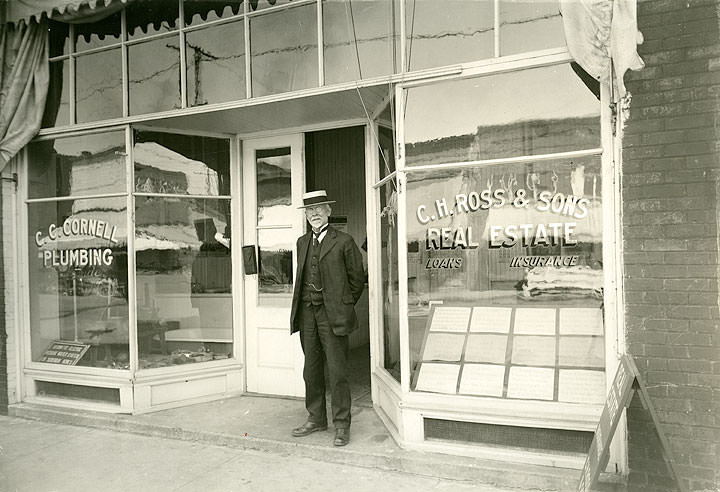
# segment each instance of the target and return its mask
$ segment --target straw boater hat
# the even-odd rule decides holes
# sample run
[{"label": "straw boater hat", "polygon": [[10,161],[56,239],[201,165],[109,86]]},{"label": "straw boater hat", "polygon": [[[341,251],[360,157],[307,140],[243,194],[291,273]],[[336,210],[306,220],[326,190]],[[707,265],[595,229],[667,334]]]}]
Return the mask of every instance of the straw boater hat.
[{"label": "straw boater hat", "polygon": [[318,190],[303,194],[303,204],[299,208],[305,208],[319,205],[324,204],[328,204],[335,203],[335,200],[328,200],[327,194],[325,190]]}]

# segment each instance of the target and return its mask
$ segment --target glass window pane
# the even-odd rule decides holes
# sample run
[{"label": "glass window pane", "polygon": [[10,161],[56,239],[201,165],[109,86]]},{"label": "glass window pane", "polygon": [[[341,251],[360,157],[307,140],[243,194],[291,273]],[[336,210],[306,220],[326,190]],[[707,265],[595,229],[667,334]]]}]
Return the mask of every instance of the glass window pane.
[{"label": "glass window pane", "polygon": [[86,24],[80,23],[74,25],[76,52],[108,45],[118,43],[122,40],[121,35],[121,11],[118,12],[97,22]]},{"label": "glass window pane", "polygon": [[36,142],[29,145],[29,181],[28,190],[29,198],[37,198],[103,194],[108,193],[120,193],[126,191],[125,134],[122,130],[108,133],[93,134],[74,137]]},{"label": "glass window pane", "polygon": [[209,196],[230,195],[230,149],[229,140],[225,139],[158,132],[136,131],[133,151],[135,175],[135,192],[199,195]]},{"label": "glass window pane", "polygon": [[174,36],[128,46],[130,98],[130,115],[157,112],[180,108],[180,65],[179,38]]},{"label": "glass window pane", "polygon": [[232,265],[229,244],[218,242],[216,232],[229,230],[230,218],[230,199],[205,199],[136,197],[135,208],[136,221],[135,242],[136,257],[137,329],[139,367],[145,369],[228,358],[232,356]]},{"label": "glass window pane", "polygon": [[42,123],[43,128],[66,125],[70,124],[70,115],[69,96],[70,90],[69,67],[70,61],[67,59],[49,63],[49,82],[48,93]]},{"label": "glass window pane", "polygon": [[256,155],[257,197],[257,222],[259,226],[274,225],[286,225],[298,211],[292,207],[291,186],[291,150],[288,146],[283,148],[257,150]]},{"label": "glass window pane", "polygon": [[562,21],[559,11],[558,3],[549,1],[509,0],[501,0],[500,11],[500,48],[501,56],[531,51],[565,46],[565,42]]},{"label": "glass window pane", "polygon": [[122,61],[121,48],[76,57],[76,115],[78,123],[122,117],[123,92],[122,75]]},{"label": "glass window pane", "polygon": [[380,171],[379,175],[381,179],[395,171],[394,142],[395,144],[394,131],[391,129],[383,126],[379,126],[378,137],[380,145],[379,152],[379,161]]},{"label": "glass window pane", "polygon": [[407,93],[405,119],[405,149],[407,166],[459,162],[597,148],[601,143],[599,102],[567,64],[477,78],[459,80],[408,89]]},{"label": "glass window pane", "polygon": [[[574,159],[413,173],[408,176],[408,295],[411,357],[414,389],[423,391],[574,402],[572,384],[555,382],[578,376],[592,382],[604,369],[602,310],[603,277],[602,264],[602,180],[600,155]],[[604,384],[595,396],[600,404],[604,399]],[[538,378],[537,394],[527,381]],[[576,348],[582,355],[572,355]]]},{"label": "glass window pane", "polygon": [[400,379],[399,303],[398,292],[398,246],[397,223],[397,200],[396,185],[394,181],[385,185],[379,190],[381,211],[381,261],[383,317],[383,366],[399,383]]},{"label": "glass window pane", "polygon": [[184,0],[183,4],[186,26],[193,26],[212,21],[231,17],[235,15],[243,13],[243,0]]},{"label": "glass window pane", "polygon": [[478,60],[492,57],[494,52],[494,29],[493,0],[445,0],[441,2],[434,0],[406,0],[406,57],[408,70],[415,70]]},{"label": "glass window pane", "polygon": [[259,259],[258,285],[259,289],[259,304],[263,304],[263,298],[267,299],[279,294],[288,295],[292,293],[293,285],[293,263],[292,254],[295,238],[292,237],[292,229],[288,227],[275,229],[261,229],[257,231],[258,235],[257,241],[258,245]]},{"label": "glass window pane", "polygon": [[298,90],[318,86],[317,12],[316,5],[313,4],[284,10],[250,19],[252,79],[252,94],[256,97],[265,95]]},{"label": "glass window pane", "polygon": [[393,51],[393,10],[394,6],[392,0],[382,0],[351,2],[340,2],[333,0],[324,0],[323,5],[323,25],[325,84],[331,84],[380,76],[393,73],[394,68]]},{"label": "glass window pane", "polygon": [[179,22],[179,2],[176,0],[135,0],[126,7],[126,17],[128,37],[129,40],[140,39],[152,35],[171,31],[177,29]]},{"label": "glass window pane", "polygon": [[127,369],[129,358],[126,230],[127,218],[125,197],[103,199],[34,203],[28,204],[29,292],[32,360],[54,364]]},{"label": "glass window pane", "polygon": [[187,32],[186,38],[187,80],[188,104],[192,106],[244,99],[246,98],[244,24],[240,21],[195,31]]}]

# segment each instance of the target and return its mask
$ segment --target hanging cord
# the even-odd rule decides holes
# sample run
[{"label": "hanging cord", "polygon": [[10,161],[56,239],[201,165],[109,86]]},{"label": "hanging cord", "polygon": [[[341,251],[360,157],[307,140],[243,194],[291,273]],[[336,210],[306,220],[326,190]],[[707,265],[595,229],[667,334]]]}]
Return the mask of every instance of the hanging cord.
[{"label": "hanging cord", "polygon": [[[361,93],[359,89],[359,85],[356,83],[356,90],[360,100],[368,122],[372,132],[374,140],[379,150],[383,160],[384,165],[388,175],[392,173],[386,156],[379,141],[379,138],[375,130],[375,126],[370,116],[363,98]],[[396,189],[395,181],[391,180],[394,189]]]},{"label": "hanging cord", "polygon": [[354,18],[353,6],[352,5],[352,0],[348,0],[348,6],[350,17],[350,21],[353,35],[353,39],[355,48],[357,64],[358,66],[359,78],[361,79],[363,78],[362,74],[361,63],[359,52],[359,46]]}]

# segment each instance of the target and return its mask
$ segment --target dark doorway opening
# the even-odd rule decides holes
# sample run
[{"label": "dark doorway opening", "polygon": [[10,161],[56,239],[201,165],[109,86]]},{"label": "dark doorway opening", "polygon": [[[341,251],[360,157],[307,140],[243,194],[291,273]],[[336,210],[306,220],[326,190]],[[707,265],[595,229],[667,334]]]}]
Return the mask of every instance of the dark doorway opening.
[{"label": "dark doorway opening", "polygon": [[353,236],[361,251],[366,274],[366,285],[363,295],[356,305],[356,310],[360,327],[350,335],[350,385],[354,405],[372,406],[370,378],[369,317],[367,279],[367,264],[365,160],[365,135],[363,126],[349,127],[305,133],[306,190],[326,189],[330,197],[338,202],[332,205],[331,225]]}]

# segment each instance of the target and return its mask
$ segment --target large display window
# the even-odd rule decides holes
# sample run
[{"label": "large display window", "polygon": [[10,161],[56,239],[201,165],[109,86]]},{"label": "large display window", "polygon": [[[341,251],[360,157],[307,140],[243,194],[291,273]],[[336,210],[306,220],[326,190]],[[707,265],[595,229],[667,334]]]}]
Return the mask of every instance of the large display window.
[{"label": "large display window", "polygon": [[127,246],[127,214],[126,197],[125,132],[117,131],[33,143],[28,147],[29,159],[34,164],[29,167],[28,237],[29,297],[31,356],[33,361],[66,366],[85,366],[121,369],[129,369]]},{"label": "large display window", "polygon": [[592,404],[603,403],[605,392],[605,332],[603,306],[603,237],[602,174],[599,102],[565,64],[409,88],[405,90],[404,134],[405,138],[407,288],[410,391],[519,400]]},{"label": "large display window", "polygon": [[135,268],[137,317],[138,364],[140,370],[184,364],[225,359],[233,356],[232,305],[232,264],[230,250],[230,166],[229,141],[221,139],[144,131],[136,131],[134,137]]},{"label": "large display window", "polygon": [[[38,141],[28,145],[28,249],[30,346],[31,361],[55,365],[130,370],[136,355],[139,370],[226,359],[233,356],[232,305],[232,265],[230,251],[230,147],[228,139],[134,131],[132,149],[127,148],[131,130],[123,129]],[[133,155],[132,168],[126,156]]]}]

